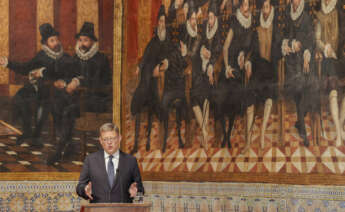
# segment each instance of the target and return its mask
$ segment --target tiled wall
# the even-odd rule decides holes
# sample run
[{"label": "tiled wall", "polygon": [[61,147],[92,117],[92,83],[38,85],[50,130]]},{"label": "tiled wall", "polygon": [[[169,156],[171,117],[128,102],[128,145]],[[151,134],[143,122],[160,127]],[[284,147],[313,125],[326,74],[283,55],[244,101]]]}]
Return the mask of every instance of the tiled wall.
[{"label": "tiled wall", "polygon": [[[145,201],[152,203],[152,211],[156,212],[218,212],[229,211],[240,212],[244,211],[253,212],[279,212],[283,211],[292,212],[341,212],[345,211],[345,187],[341,186],[305,186],[262,184],[222,183],[195,183],[183,182],[179,183],[165,182],[145,182]],[[75,191],[76,182],[72,181],[0,181],[0,211],[79,211],[80,205],[88,203],[76,196]]]}]

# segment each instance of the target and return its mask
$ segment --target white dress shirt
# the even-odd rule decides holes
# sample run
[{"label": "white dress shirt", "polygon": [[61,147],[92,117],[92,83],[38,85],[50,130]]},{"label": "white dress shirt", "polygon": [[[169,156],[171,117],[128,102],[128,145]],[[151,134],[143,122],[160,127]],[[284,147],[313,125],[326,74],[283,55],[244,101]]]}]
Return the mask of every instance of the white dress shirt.
[{"label": "white dress shirt", "polygon": [[[118,150],[113,154],[113,158],[112,160],[114,167],[114,174],[116,177],[117,168],[118,170],[119,156],[119,150]],[[104,155],[105,163],[106,170],[108,173],[108,163],[110,155],[104,151]]]}]

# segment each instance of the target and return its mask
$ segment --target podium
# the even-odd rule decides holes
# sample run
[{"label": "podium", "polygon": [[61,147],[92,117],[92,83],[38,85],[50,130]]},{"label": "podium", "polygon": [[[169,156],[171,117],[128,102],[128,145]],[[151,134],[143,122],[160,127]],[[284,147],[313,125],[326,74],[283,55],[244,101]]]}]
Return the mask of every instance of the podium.
[{"label": "podium", "polygon": [[151,203],[93,203],[81,206],[80,212],[150,212],[151,207]]}]

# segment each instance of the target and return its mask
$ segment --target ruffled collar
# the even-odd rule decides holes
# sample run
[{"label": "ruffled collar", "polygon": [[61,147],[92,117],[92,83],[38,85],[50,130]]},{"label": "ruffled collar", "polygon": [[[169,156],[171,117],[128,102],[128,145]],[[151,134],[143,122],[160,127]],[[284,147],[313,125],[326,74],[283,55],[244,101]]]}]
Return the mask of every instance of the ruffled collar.
[{"label": "ruffled collar", "polygon": [[208,39],[212,39],[214,35],[215,35],[218,28],[218,19],[216,18],[213,28],[210,30],[209,28],[209,24],[207,24],[206,34],[207,38]]},{"label": "ruffled collar", "polygon": [[337,0],[331,0],[328,5],[325,4],[325,0],[322,0],[321,3],[322,12],[325,14],[330,14],[328,13],[332,12],[335,7],[337,3]]},{"label": "ruffled collar", "polygon": [[76,53],[78,57],[82,60],[88,60],[94,56],[99,50],[99,47],[97,42],[95,42],[92,47],[91,47],[89,51],[85,52],[81,51],[80,47],[79,49],[79,45],[78,42],[75,48]]},{"label": "ruffled collar", "polygon": [[304,4],[305,4],[304,0],[301,0],[301,1],[296,11],[294,13],[293,8],[292,2],[291,5],[290,14],[293,21],[297,20],[301,15],[304,9]]},{"label": "ruffled collar", "polygon": [[274,15],[274,8],[275,7],[271,6],[271,10],[269,15],[267,19],[268,20],[265,20],[262,12],[261,11],[260,18],[260,23],[261,27],[266,28],[266,29],[270,27],[273,21]]},{"label": "ruffled collar", "polygon": [[186,23],[186,28],[189,35],[194,38],[195,37],[197,36],[197,30],[198,32],[197,28],[197,24],[196,26],[196,30],[195,30],[191,27],[190,22],[188,19]]},{"label": "ruffled collar", "polygon": [[252,16],[251,12],[248,18],[247,18],[241,13],[240,9],[237,9],[236,13],[236,17],[240,24],[246,29],[247,29],[251,26],[252,20]]},{"label": "ruffled collar", "polygon": [[55,60],[56,60],[62,57],[63,55],[63,49],[62,45],[61,48],[59,52],[56,52],[52,50],[46,45],[43,44],[42,46],[42,50],[47,54],[47,56]]}]

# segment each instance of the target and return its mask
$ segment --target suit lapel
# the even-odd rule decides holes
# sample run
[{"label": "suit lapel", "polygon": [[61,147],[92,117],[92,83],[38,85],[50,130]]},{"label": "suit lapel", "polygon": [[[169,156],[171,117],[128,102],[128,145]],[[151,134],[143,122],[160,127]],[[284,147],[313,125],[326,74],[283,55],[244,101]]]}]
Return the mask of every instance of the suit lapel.
[{"label": "suit lapel", "polygon": [[105,180],[108,183],[106,184],[107,186],[108,191],[110,189],[110,185],[108,179],[108,175],[106,169],[104,155],[104,151],[100,151],[99,158],[98,157],[99,161],[98,162],[99,166],[101,169],[102,176],[104,176]]},{"label": "suit lapel", "polygon": [[113,186],[114,188],[115,186],[115,185],[119,184],[121,186],[122,183],[123,185],[123,182],[120,182],[120,177],[122,181],[122,178],[119,176],[123,176],[124,167],[123,163],[124,163],[123,153],[120,151],[119,150],[119,155],[118,170],[116,173],[115,179],[113,180],[115,180]]}]

